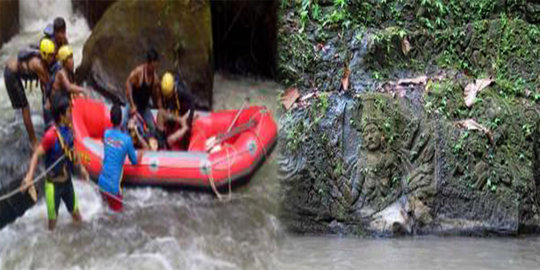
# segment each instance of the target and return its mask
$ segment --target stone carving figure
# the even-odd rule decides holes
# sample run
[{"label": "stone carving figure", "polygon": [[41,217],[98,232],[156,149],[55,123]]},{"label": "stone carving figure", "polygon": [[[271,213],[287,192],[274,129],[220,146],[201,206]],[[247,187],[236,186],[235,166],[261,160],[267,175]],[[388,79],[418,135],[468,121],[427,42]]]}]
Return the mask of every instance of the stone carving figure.
[{"label": "stone carving figure", "polygon": [[393,188],[395,181],[397,165],[396,162],[396,156],[392,154],[386,144],[384,133],[376,122],[369,120],[364,126],[362,130],[363,145],[360,148],[358,156],[358,163],[357,168],[360,179],[361,187],[361,195],[365,201],[374,209],[379,209],[387,205],[392,194],[395,193]]}]

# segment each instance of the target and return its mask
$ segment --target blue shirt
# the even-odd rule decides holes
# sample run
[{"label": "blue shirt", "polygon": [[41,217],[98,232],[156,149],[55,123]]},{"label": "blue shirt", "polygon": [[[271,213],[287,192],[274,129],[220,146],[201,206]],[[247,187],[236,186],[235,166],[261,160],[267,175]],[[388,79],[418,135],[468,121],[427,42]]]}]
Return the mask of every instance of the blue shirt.
[{"label": "blue shirt", "polygon": [[131,137],[119,130],[115,129],[110,129],[105,131],[104,138],[104,153],[103,168],[98,180],[101,190],[105,191],[114,195],[118,195],[120,191],[120,183],[123,171],[123,166],[126,156],[127,155],[134,166],[137,162],[137,158]]}]

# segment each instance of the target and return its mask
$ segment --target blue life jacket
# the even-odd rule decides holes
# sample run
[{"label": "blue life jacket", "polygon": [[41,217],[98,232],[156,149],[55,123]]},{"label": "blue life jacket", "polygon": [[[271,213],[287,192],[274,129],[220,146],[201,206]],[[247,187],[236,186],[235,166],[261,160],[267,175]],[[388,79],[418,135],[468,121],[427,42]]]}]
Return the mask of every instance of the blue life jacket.
[{"label": "blue life jacket", "polygon": [[52,40],[54,39],[54,29],[53,24],[49,24],[44,28],[43,32],[44,36],[43,38],[48,38]]},{"label": "blue life jacket", "polygon": [[66,154],[66,157],[62,161],[55,165],[53,169],[48,173],[48,178],[55,178],[62,175],[64,173],[64,169],[70,176],[73,171],[74,167],[73,160],[73,151],[74,141],[73,134],[70,128],[66,126],[56,126],[57,138],[55,143],[53,147],[46,153],[45,162],[46,167],[48,168],[56,162],[62,155]]},{"label": "blue life jacket", "polygon": [[50,75],[49,78],[50,78],[49,82],[45,87],[45,98],[50,98],[50,96],[52,92],[52,88],[55,81],[56,73],[62,69],[62,66],[60,62],[58,61],[57,61],[50,67],[49,71]]}]

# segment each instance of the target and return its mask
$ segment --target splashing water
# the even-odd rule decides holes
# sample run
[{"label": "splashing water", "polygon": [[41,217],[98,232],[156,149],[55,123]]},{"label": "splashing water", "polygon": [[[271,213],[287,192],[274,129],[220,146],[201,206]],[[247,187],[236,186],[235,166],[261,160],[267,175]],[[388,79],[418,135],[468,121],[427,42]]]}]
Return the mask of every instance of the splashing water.
[{"label": "splashing water", "polygon": [[[46,230],[47,219],[45,202],[41,199],[19,219],[0,230],[0,269],[220,269],[265,268],[272,264],[283,233],[277,221],[276,214],[274,173],[278,168],[271,157],[265,163],[247,186],[237,189],[234,193],[242,193],[242,197],[229,203],[218,203],[212,194],[168,191],[157,188],[130,188],[123,190],[127,209],[120,215],[112,214],[102,202],[98,192],[89,184],[78,180],[73,182],[84,222],[79,226],[72,223],[70,216],[61,203],[56,230],[51,233]],[[66,18],[68,39],[74,48],[75,63],[80,63],[83,44],[90,32],[84,19],[71,13],[71,0],[22,1],[20,2],[21,32],[0,48],[0,62],[2,66],[8,58],[15,56],[18,50],[30,44],[37,44],[43,28],[57,16]],[[0,156],[0,160],[15,159],[9,166],[27,162],[28,157],[19,150],[27,139],[19,112],[14,113],[4,85],[2,74],[0,78],[0,133],[11,140],[0,140],[0,148],[15,153],[9,157]],[[250,96],[254,104],[268,104],[267,100],[274,100],[279,86],[274,83],[249,80],[230,80],[217,76],[223,87],[215,89],[216,105],[220,108],[240,108],[243,98],[231,99],[230,94],[233,90],[237,95]],[[41,92],[37,89],[27,93],[35,125],[40,127],[41,117]],[[263,94],[269,98],[262,98],[259,89],[264,89]],[[277,109],[273,102],[271,109]]]}]

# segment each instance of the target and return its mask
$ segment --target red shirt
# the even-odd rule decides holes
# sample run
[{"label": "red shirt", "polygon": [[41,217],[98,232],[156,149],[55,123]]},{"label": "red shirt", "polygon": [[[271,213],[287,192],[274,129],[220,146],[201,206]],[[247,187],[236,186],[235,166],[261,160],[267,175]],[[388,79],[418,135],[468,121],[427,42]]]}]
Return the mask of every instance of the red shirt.
[{"label": "red shirt", "polygon": [[56,130],[56,128],[53,124],[45,133],[42,139],[41,144],[42,147],[46,152],[52,149],[54,146],[57,140],[58,136]]}]

